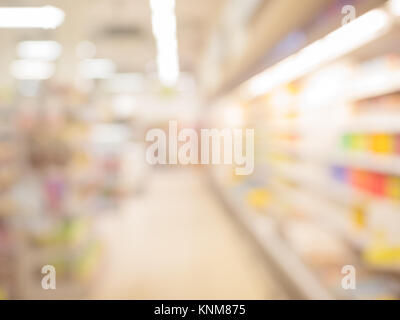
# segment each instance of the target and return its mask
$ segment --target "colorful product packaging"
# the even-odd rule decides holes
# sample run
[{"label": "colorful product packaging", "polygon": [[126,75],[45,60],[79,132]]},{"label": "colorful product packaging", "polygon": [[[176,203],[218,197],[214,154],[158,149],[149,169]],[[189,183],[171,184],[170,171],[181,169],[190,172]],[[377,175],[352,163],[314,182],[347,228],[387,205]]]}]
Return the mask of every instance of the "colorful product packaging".
[{"label": "colorful product packaging", "polygon": [[392,199],[396,200],[400,200],[400,177],[389,177],[388,180],[386,187],[386,194]]},{"label": "colorful product packaging", "polygon": [[357,169],[351,169],[349,174],[349,178],[350,184],[354,187],[361,188],[359,189],[364,189],[368,184],[367,178],[368,178],[366,174],[363,170]]},{"label": "colorful product packaging", "polygon": [[344,183],[348,181],[349,177],[349,172],[347,169],[347,168],[339,166],[335,166],[333,167],[332,168],[332,173],[334,178],[340,182],[342,182]]},{"label": "colorful product packaging", "polygon": [[348,184],[355,188],[371,194],[378,197],[383,197],[398,201],[400,201],[400,177],[387,175],[375,172],[370,172],[360,169],[347,168],[342,166],[332,166],[331,171],[332,177],[339,182]]},{"label": "colorful product packaging", "polygon": [[251,189],[247,195],[247,201],[249,204],[251,206],[258,209],[262,209],[268,206],[268,205],[270,201],[270,196],[269,191],[263,188],[258,188],[256,189]]},{"label": "colorful product packaging", "polygon": [[375,154],[387,155],[392,154],[400,155],[400,134],[379,133],[371,134],[363,134],[359,133],[353,134],[347,133],[349,134],[344,134],[341,138],[341,144],[342,148],[346,150],[357,151],[368,151]]},{"label": "colorful product packaging", "polygon": [[385,196],[386,190],[386,183],[387,179],[385,175],[377,173],[367,173],[368,177],[369,185],[367,189],[369,191],[374,195],[380,197]]},{"label": "colorful product packaging", "polygon": [[367,135],[361,134],[354,134],[351,140],[352,148],[354,150],[359,151],[363,151],[367,149],[368,143],[368,139]]},{"label": "colorful product packaging", "polygon": [[366,219],[365,206],[363,205],[357,205],[353,207],[351,211],[351,220],[353,225],[357,230],[361,230],[365,228],[366,226]]},{"label": "colorful product packaging", "polygon": [[373,134],[371,137],[371,141],[369,147],[369,151],[379,154],[388,154],[393,153],[394,146],[393,145],[393,140],[389,134]]},{"label": "colorful product packaging", "polygon": [[351,143],[352,139],[352,135],[350,134],[344,134],[341,139],[341,144],[344,149],[349,150],[351,149],[352,141]]}]

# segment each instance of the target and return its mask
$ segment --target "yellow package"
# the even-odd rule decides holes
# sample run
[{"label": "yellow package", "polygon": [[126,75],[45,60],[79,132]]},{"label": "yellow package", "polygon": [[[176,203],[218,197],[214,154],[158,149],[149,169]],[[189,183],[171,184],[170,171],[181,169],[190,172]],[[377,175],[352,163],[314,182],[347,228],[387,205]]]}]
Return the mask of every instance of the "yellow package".
[{"label": "yellow package", "polygon": [[255,208],[260,209],[267,207],[270,201],[270,195],[268,191],[265,189],[261,188],[259,189],[254,189],[250,191],[247,195],[247,201],[249,205]]},{"label": "yellow package", "polygon": [[370,247],[367,248],[363,253],[362,257],[368,264],[379,267],[396,267],[400,266],[400,246],[390,245],[387,243],[384,232],[380,232],[374,240]]},{"label": "yellow package", "polygon": [[370,147],[372,152],[380,154],[388,154],[392,153],[394,149],[394,145],[393,140],[390,136],[389,134],[374,134],[371,139],[371,143]]},{"label": "yellow package", "polygon": [[386,188],[386,195],[394,200],[400,200],[400,178],[398,177],[389,177],[388,180]]},{"label": "yellow package", "polygon": [[351,218],[352,224],[355,228],[359,230],[364,229],[366,225],[366,221],[365,217],[366,217],[365,213],[365,209],[364,206],[360,205],[358,205],[353,208],[352,207]]}]

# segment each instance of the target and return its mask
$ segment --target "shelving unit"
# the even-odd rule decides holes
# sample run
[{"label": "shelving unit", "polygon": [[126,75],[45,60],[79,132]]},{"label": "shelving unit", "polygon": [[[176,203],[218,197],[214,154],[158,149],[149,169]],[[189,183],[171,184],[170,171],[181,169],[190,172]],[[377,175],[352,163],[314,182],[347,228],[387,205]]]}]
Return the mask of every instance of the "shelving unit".
[{"label": "shelving unit", "polygon": [[304,263],[285,245],[280,236],[275,220],[270,217],[262,216],[256,211],[242,201],[240,195],[236,193],[232,190],[228,190],[226,186],[221,184],[217,173],[210,167],[210,176],[214,189],[235,216],[249,231],[277,270],[282,273],[286,283],[290,283],[291,295],[305,299],[332,299],[333,297],[330,292],[326,289],[309,269],[305,267]]},{"label": "shelving unit", "polygon": [[[82,170],[83,161],[75,161],[82,158],[82,146],[74,146],[65,153],[68,137],[68,130],[77,132],[70,123],[60,128],[39,128],[36,116],[46,114],[45,107],[47,102],[42,97],[31,101],[31,111],[27,114],[16,105],[2,107],[2,112],[6,113],[7,117],[3,117],[0,135],[0,160],[1,164],[0,181],[1,186],[0,203],[0,298],[9,299],[59,299],[84,297],[91,286],[90,273],[94,276],[100,265],[101,251],[100,244],[92,232],[90,217],[93,194],[88,187],[92,182],[81,178],[78,182],[71,178],[69,182],[67,170]],[[41,283],[44,276],[41,272],[43,265],[57,265],[56,270],[56,290],[43,290]],[[64,98],[48,91],[52,103]],[[80,220],[87,218],[84,228]],[[40,135],[44,130],[48,130],[46,135]],[[68,164],[70,156],[73,160]],[[84,135],[79,140],[84,141]],[[36,125],[36,131],[32,130]]]},{"label": "shelving unit", "polygon": [[[308,299],[345,298],[355,299],[372,298],[400,298],[400,279],[397,275],[400,269],[400,214],[400,77],[400,52],[382,44],[398,41],[398,25],[394,23],[387,32],[380,34],[375,40],[324,64],[285,83],[278,83],[273,87],[267,82],[265,92],[250,97],[241,93],[251,87],[247,82],[240,88],[237,100],[243,112],[242,128],[255,128],[255,170],[252,176],[241,178],[233,177],[230,168],[216,169],[221,173],[213,174],[224,199],[228,202],[259,243],[266,253],[284,272],[286,278]],[[341,269],[346,265],[354,265],[357,271],[359,288],[353,292],[341,288]],[[261,79],[269,79],[257,76],[248,83],[262,87]],[[376,42],[382,46],[371,55],[367,52]],[[272,79],[275,75],[273,66],[269,72]],[[227,113],[234,106],[226,104]],[[381,7],[382,12],[388,12],[386,7]],[[221,128],[225,124],[220,120]]]}]

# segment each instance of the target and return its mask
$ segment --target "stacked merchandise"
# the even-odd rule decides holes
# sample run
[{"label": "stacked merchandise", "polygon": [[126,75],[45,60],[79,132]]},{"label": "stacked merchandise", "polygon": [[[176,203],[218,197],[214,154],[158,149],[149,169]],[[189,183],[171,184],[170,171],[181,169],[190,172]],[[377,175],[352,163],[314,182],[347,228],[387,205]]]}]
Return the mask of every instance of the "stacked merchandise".
[{"label": "stacked merchandise", "polygon": [[[36,108],[34,112],[17,114],[23,137],[26,152],[25,169],[21,182],[16,191],[20,208],[16,230],[18,234],[17,262],[16,277],[20,283],[17,297],[30,298],[54,298],[56,293],[56,298],[83,297],[96,273],[100,260],[101,246],[93,232],[91,204],[95,198],[97,185],[94,162],[86,145],[88,126],[59,106],[63,104],[62,95],[47,95],[52,102],[45,102],[43,108]],[[41,281],[43,277],[42,268],[48,264],[56,269],[57,291],[43,290]],[[51,107],[47,108],[46,103]]]},{"label": "stacked merchandise", "polygon": [[[94,98],[96,94],[84,94],[69,86],[58,86],[48,83],[41,86],[40,97],[14,99],[13,108],[4,108],[0,136],[0,299],[15,298],[53,299],[58,298],[86,298],[100,274],[103,263],[104,249],[96,231],[96,219],[99,213],[111,208],[113,213],[118,212],[119,204],[140,187],[139,181],[145,170],[144,163],[143,146],[132,139],[130,122],[118,123],[111,117],[104,117],[102,106]],[[56,273],[56,290],[43,290],[42,281],[48,271],[47,266],[54,266]]]},{"label": "stacked merchandise", "polygon": [[[228,191],[229,200],[241,198],[248,216],[257,214],[263,218],[258,220],[256,229],[273,230],[280,251],[274,255],[281,267],[290,263],[290,272],[297,274],[292,278],[307,277],[315,290],[310,295],[306,288],[308,281],[298,284],[311,298],[389,299],[400,297],[400,239],[399,235],[400,215],[400,159],[399,146],[400,120],[399,97],[400,86],[398,81],[400,70],[400,57],[395,55],[384,55],[362,62],[344,60],[336,62],[295,81],[281,85],[263,96],[233,104],[226,104],[225,109],[234,111],[240,103],[243,116],[242,128],[255,128],[255,170],[252,176],[240,179],[232,174],[232,168],[218,168],[220,187]],[[348,266],[356,268],[356,290],[347,290],[342,281]],[[295,253],[297,259],[287,258],[291,253]],[[259,240],[265,242],[267,238],[262,236]]]},{"label": "stacked merchandise", "polygon": [[[41,98],[42,107],[36,105],[37,100],[21,100],[18,107],[3,109],[10,111],[2,118],[0,151],[1,167],[0,179],[1,189],[0,222],[0,298],[60,298],[83,297],[98,269],[101,255],[101,245],[93,231],[93,222],[91,205],[96,194],[98,186],[93,158],[84,143],[87,135],[87,125],[61,108],[63,96],[57,93],[59,101],[54,99],[56,95],[51,96],[51,103]],[[46,290],[42,289],[43,267],[52,265],[56,269],[57,290]]]},{"label": "stacked merchandise", "polygon": [[0,113],[1,117],[0,126],[0,300],[9,298],[15,295],[17,280],[12,271],[16,267],[15,263],[15,235],[13,232],[15,214],[18,208],[18,204],[13,195],[14,188],[20,182],[22,173],[23,164],[21,160],[23,149],[22,151],[20,146],[21,140],[19,133],[12,124],[14,109],[11,103],[14,98],[13,92],[10,88],[2,86],[0,89]]},{"label": "stacked merchandise", "polygon": [[100,92],[93,98],[92,107],[95,111],[87,118],[90,124],[90,128],[88,134],[88,141],[92,155],[96,159],[97,175],[99,180],[98,193],[95,206],[97,211],[110,210],[115,211],[123,200],[131,197],[142,190],[147,170],[144,153],[145,147],[144,142],[144,129],[136,121],[132,114],[126,115],[122,118],[113,111],[113,101],[108,94]]},{"label": "stacked merchandise", "polygon": [[0,225],[0,300],[9,298],[15,293],[16,279],[12,272],[15,267],[14,261],[15,253],[15,236],[13,232],[14,215],[18,207],[18,205],[13,196],[13,189],[19,182],[21,178],[21,164],[19,160],[20,155],[20,151],[18,146],[20,141],[16,132],[4,122],[2,128],[0,135]]},{"label": "stacked merchandise", "polygon": [[[128,125],[108,123],[93,126],[90,132],[90,138],[93,154],[97,161],[99,183],[95,206],[96,210],[116,209],[123,200],[132,196],[141,190],[146,172],[146,166],[144,160],[144,145],[140,142],[131,139],[130,129]],[[109,137],[114,137],[111,142]]]}]

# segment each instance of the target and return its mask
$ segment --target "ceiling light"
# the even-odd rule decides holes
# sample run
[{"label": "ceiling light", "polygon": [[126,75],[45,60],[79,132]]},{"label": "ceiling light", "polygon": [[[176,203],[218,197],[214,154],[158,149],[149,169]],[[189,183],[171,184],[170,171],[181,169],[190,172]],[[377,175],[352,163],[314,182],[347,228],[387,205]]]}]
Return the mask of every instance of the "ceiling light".
[{"label": "ceiling light", "polygon": [[396,16],[400,16],[400,0],[390,0],[388,3],[388,7],[391,13]]},{"label": "ceiling light", "polygon": [[160,12],[173,11],[175,8],[175,0],[150,0],[150,6],[152,11],[155,12]]},{"label": "ceiling light", "polygon": [[60,9],[52,6],[45,6],[41,7],[0,7],[0,28],[32,28],[55,29],[64,22],[65,16],[64,12]]},{"label": "ceiling light", "polygon": [[17,53],[20,58],[25,59],[37,59],[42,60],[53,61],[57,59],[60,55],[62,51],[62,46],[58,43],[54,41],[25,41],[19,43],[17,49]]},{"label": "ceiling light", "polygon": [[16,60],[12,63],[10,67],[10,71],[13,77],[20,80],[43,80],[51,78],[53,76],[55,69],[54,63],[42,61],[34,60],[30,60]]},{"label": "ceiling light", "polygon": [[272,89],[280,84],[295,80],[325,63],[340,57],[366,44],[386,32],[390,26],[390,19],[387,13],[382,10],[375,9],[366,13],[348,24],[334,31],[323,38],[315,42],[291,56],[285,59],[258,75],[248,81],[245,85],[246,94],[252,97],[267,93]]},{"label": "ceiling light", "polygon": [[175,4],[175,0],[150,0],[150,4],[152,11],[152,26],[154,37],[155,35],[157,50],[157,62],[159,78],[162,83],[167,86],[171,86],[175,85],[179,77],[180,70],[179,69],[178,44],[177,45],[176,27]]}]

